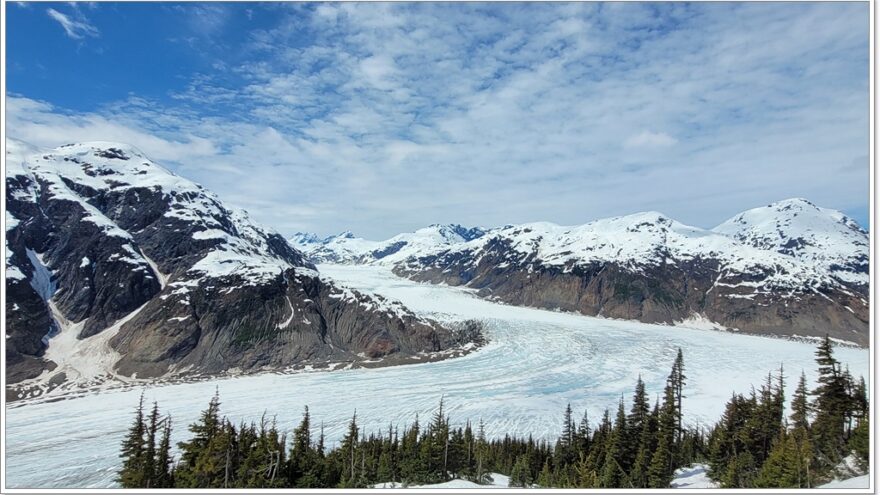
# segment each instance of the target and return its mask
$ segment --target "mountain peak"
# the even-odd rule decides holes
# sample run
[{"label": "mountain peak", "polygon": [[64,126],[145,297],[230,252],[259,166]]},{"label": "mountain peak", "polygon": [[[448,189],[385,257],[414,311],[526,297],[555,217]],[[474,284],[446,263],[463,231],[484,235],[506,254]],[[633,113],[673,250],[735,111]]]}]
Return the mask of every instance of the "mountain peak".
[{"label": "mountain peak", "polygon": [[807,207],[816,208],[818,207],[813,203],[804,198],[796,197],[792,198],[785,199],[771,203],[766,207],[773,208],[778,210],[783,209],[788,209],[798,207],[803,208]]},{"label": "mountain peak", "polygon": [[842,280],[859,283],[867,283],[867,254],[869,243],[867,233],[855,222],[840,211],[820,207],[802,198],[793,198],[772,203],[766,206],[747,210],[718,225],[712,231],[727,235],[744,244],[807,260],[828,270]]}]

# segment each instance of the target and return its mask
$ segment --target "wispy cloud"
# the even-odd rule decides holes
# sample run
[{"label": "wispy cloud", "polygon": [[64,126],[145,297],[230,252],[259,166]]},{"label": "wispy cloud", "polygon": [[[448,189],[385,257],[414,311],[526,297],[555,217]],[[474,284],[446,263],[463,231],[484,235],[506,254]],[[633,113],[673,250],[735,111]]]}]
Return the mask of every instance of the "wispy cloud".
[{"label": "wispy cloud", "polygon": [[68,37],[78,40],[84,39],[86,37],[98,37],[100,34],[99,30],[90,24],[89,20],[81,13],[76,3],[71,3],[72,13],[68,15],[61,12],[53,8],[48,8],[46,12],[49,16],[61,25]]},{"label": "wispy cloud", "polygon": [[678,141],[677,139],[663,132],[655,132],[646,130],[638,134],[629,137],[624,143],[625,147],[638,148],[642,147],[653,148],[663,148],[675,145]]},{"label": "wispy cloud", "polygon": [[869,189],[863,173],[844,167],[868,152],[868,8],[854,3],[705,4],[607,3],[495,4],[323,3],[283,5],[273,27],[249,32],[236,60],[224,45],[221,69],[194,75],[171,107],[133,99],[77,115],[22,97],[9,98],[10,134],[48,146],[81,139],[126,139],[251,211],[256,217],[286,233],[304,229],[327,233],[349,228],[369,237],[382,237],[430,223],[451,221],[488,225],[539,220],[573,224],[604,216],[654,208],[691,224],[710,226],[737,211],[785,197],[804,196],[831,207],[847,209],[866,205]]}]

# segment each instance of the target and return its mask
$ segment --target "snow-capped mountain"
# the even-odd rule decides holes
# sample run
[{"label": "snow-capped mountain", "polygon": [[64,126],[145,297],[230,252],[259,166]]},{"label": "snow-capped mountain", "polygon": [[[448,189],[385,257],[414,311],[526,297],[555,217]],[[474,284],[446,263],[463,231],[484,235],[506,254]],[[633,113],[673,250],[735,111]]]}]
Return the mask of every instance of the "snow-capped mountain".
[{"label": "snow-capped mountain", "polygon": [[456,347],[457,336],[433,322],[417,317],[398,303],[340,287],[320,276],[312,263],[278,234],[258,226],[244,211],[227,208],[214,194],[158,165],[130,145],[101,142],[71,144],[43,152],[18,141],[7,140],[7,280],[7,376],[10,382],[43,390],[59,383],[93,384],[107,380],[189,373],[217,373],[230,370],[277,369],[307,363],[401,357]]},{"label": "snow-capped mountain", "polygon": [[[865,345],[868,341],[868,234],[839,212],[821,208],[795,198],[745,212],[711,230],[683,225],[658,212],[648,212],[599,220],[571,228],[548,223],[512,225],[486,231],[482,236],[441,245],[421,245],[389,259],[347,258],[342,261],[389,264],[399,274],[418,280],[463,285],[478,289],[482,295],[515,304],[583,312],[590,315],[668,323],[685,320],[708,320],[712,326],[762,334],[813,336],[831,335],[836,338]],[[332,254],[324,254],[319,260],[333,260]]]},{"label": "snow-capped mountain", "polygon": [[411,233],[400,234],[384,241],[371,241],[356,237],[348,231],[322,239],[312,233],[297,233],[288,241],[302,251],[314,263],[375,264],[393,264],[408,258],[476,239],[485,234],[485,230],[478,227],[468,228],[455,224],[440,225],[435,224]]},{"label": "snow-capped mountain", "polygon": [[804,199],[797,198],[782,201],[743,212],[714,228],[713,231],[730,236],[746,244],[765,250],[772,250],[812,264],[818,269],[846,282],[858,284],[868,284],[869,240],[866,232],[854,221],[838,211],[819,207]]}]

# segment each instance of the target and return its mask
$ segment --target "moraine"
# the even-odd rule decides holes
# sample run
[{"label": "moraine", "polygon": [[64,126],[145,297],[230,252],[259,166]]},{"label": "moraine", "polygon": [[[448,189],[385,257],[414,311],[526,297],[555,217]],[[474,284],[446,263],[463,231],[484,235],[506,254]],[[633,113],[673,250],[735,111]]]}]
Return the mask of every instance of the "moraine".
[{"label": "moraine", "polygon": [[[705,424],[716,421],[732,391],[747,393],[751,384],[759,384],[768,372],[784,364],[789,392],[802,369],[814,380],[813,344],[694,328],[685,328],[597,318],[497,304],[475,297],[470,290],[418,283],[396,277],[386,267],[326,265],[318,267],[321,273],[357,289],[400,300],[417,313],[446,321],[479,318],[487,322],[490,345],[465,357],[438,362],[396,367],[292,374],[268,374],[151,387],[145,390],[146,401],[158,400],[162,410],[173,415],[175,426],[174,442],[185,439],[186,425],[195,420],[216,388],[220,394],[222,412],[234,420],[257,421],[264,411],[275,415],[280,426],[289,431],[299,420],[303,406],[308,405],[317,423],[323,420],[330,445],[340,437],[355,408],[365,432],[387,428],[388,421],[402,425],[412,421],[415,413],[427,418],[443,395],[453,422],[484,419],[489,436],[504,432],[530,432],[547,437],[558,435],[562,411],[569,400],[576,411],[587,409],[595,422],[605,407],[613,408],[623,393],[628,400],[636,378],[640,373],[652,395],[659,394],[678,346],[684,350],[687,377],[685,412],[690,423]],[[118,463],[118,446],[127,427],[140,390],[118,390],[57,402],[36,402],[6,407],[7,483],[10,488],[95,488],[112,486]],[[868,376],[869,352],[865,349],[837,348],[836,355],[856,375]],[[44,467],[54,466],[51,474]]]}]

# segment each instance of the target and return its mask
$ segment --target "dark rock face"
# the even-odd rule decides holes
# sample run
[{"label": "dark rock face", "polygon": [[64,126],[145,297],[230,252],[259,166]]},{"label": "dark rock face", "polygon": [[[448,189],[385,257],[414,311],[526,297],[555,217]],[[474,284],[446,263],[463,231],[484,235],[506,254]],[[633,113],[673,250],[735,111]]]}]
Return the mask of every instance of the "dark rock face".
[{"label": "dark rock face", "polygon": [[[279,369],[302,363],[380,357],[395,353],[411,354],[443,350],[458,344],[450,332],[429,321],[422,320],[399,307],[387,306],[389,311],[384,311],[382,301],[350,290],[340,290],[312,275],[311,269],[300,275],[294,267],[271,283],[259,286],[243,286],[232,290],[221,284],[192,287],[185,295],[154,299],[129,322],[125,324],[111,342],[114,347],[127,350],[118,364],[118,371],[126,376],[136,373],[138,377],[160,376],[172,371],[191,369],[210,374],[237,368],[242,370]],[[362,305],[370,306],[373,310],[365,310]]]},{"label": "dark rock face", "polygon": [[[73,377],[94,382],[120,375],[147,378],[175,374],[213,374],[233,370],[281,369],[308,362],[335,360],[355,361],[393,355],[413,355],[449,349],[463,344],[453,331],[417,317],[397,304],[340,288],[321,278],[313,266],[279,234],[265,231],[251,221],[244,212],[227,209],[213,194],[151,162],[133,147],[112,143],[76,144],[37,154],[13,141],[8,159],[12,166],[7,174],[7,382],[29,387]],[[93,377],[55,352],[51,354],[59,363],[46,359],[47,346],[52,346],[51,334],[78,331],[73,345],[112,357],[113,364]],[[46,369],[53,373],[37,379]]]},{"label": "dark rock face", "polygon": [[[869,344],[868,324],[869,314],[867,285],[857,283],[847,284],[829,278],[827,284],[805,279],[802,286],[778,287],[768,280],[785,268],[769,264],[767,269],[748,272],[732,272],[720,258],[674,256],[661,244],[650,252],[651,263],[638,263],[631,260],[582,262],[570,260],[562,264],[550,264],[541,259],[537,242],[530,253],[514,247],[514,236],[497,235],[478,245],[412,258],[394,266],[395,273],[419,281],[468,286],[479,290],[480,295],[510,304],[578,312],[586,315],[669,324],[682,321],[697,315],[727,328],[748,333],[782,336],[829,336],[865,346]],[[514,233],[532,233],[528,228]]]}]

